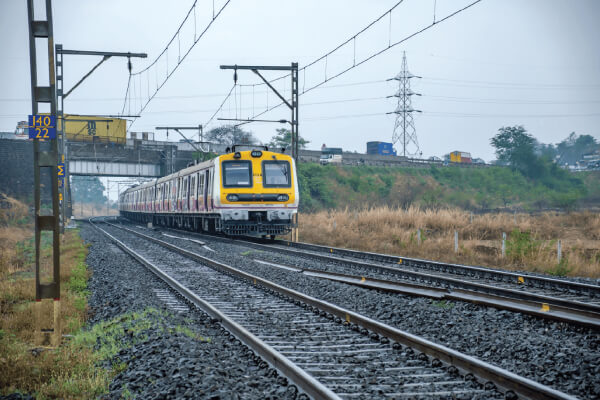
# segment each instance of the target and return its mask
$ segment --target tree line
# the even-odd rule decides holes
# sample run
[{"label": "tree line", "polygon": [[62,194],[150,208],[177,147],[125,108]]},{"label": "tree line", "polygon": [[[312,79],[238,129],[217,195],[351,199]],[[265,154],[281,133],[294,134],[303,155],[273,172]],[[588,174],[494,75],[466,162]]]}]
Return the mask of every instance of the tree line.
[{"label": "tree line", "polygon": [[[244,130],[238,126],[234,125],[226,125],[214,128],[207,132],[205,137],[207,141],[214,143],[230,145],[242,144],[251,145],[256,145],[260,144],[258,139],[254,136],[252,132]],[[266,145],[270,148],[275,149],[289,148],[291,145],[291,133],[290,129],[281,128],[276,129],[276,133]],[[298,145],[300,149],[304,149],[309,142],[303,138],[299,136],[298,141]]]}]

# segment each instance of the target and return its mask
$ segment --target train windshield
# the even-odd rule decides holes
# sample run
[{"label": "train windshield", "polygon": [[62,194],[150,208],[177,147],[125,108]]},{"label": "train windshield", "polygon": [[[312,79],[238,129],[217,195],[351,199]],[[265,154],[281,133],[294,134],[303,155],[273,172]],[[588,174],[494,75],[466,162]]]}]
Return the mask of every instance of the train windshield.
[{"label": "train windshield", "polygon": [[251,163],[248,161],[225,161],[222,163],[223,171],[223,187],[251,187],[252,185],[251,175],[252,175],[251,167]]},{"label": "train windshield", "polygon": [[290,170],[290,163],[287,161],[263,161],[263,187],[291,187]]}]

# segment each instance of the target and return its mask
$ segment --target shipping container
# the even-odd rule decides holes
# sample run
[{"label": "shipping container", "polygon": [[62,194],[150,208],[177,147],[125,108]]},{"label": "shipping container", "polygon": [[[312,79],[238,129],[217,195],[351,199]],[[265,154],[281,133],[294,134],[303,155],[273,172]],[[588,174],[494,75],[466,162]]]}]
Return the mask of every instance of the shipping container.
[{"label": "shipping container", "polygon": [[376,155],[396,155],[396,151],[393,149],[393,145],[392,143],[376,141],[367,142],[367,154]]}]

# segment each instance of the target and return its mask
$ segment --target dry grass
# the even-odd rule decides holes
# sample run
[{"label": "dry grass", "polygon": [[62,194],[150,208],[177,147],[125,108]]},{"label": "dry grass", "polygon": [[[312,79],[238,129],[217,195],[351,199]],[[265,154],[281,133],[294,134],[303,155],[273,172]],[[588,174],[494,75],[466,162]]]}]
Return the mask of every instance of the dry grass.
[{"label": "dry grass", "polygon": [[[386,207],[381,207],[359,211],[346,210],[330,211],[300,215],[299,240],[319,244],[443,261],[503,268],[543,272],[559,275],[600,277],[600,214],[587,212],[564,214],[547,213],[536,216],[524,214],[497,214],[475,215],[458,209],[428,210],[412,207],[405,210]],[[501,241],[503,232],[507,233],[507,257],[501,258]],[[558,265],[556,249],[558,239],[562,241],[563,261]],[[454,253],[454,230],[459,231],[459,253]],[[418,244],[417,229],[422,231],[422,242]]]},{"label": "dry grass", "polygon": [[[27,207],[15,200],[2,197],[0,211],[0,395],[20,391],[34,394],[39,398],[93,398],[104,391],[109,380],[109,372],[94,366],[96,358],[90,346],[82,346],[65,343],[57,349],[44,351],[40,354],[30,351],[35,347],[33,343],[34,333],[34,255],[33,228]],[[68,230],[62,238],[61,247],[61,322],[64,334],[73,334],[78,332],[85,321],[87,292],[86,285],[88,274],[84,261],[87,251],[76,230]],[[49,237],[44,236],[42,242],[42,265],[51,265],[51,250]],[[42,303],[49,321],[53,304],[51,299]]]}]

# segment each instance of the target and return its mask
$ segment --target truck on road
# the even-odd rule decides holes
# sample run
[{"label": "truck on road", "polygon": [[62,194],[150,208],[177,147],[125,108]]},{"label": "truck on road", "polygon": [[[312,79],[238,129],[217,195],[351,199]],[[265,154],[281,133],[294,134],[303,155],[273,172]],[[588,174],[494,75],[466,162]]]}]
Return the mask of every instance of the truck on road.
[{"label": "truck on road", "polygon": [[321,152],[320,161],[319,159],[321,165],[333,164],[335,163],[342,164],[342,148],[337,148],[323,147]]}]

